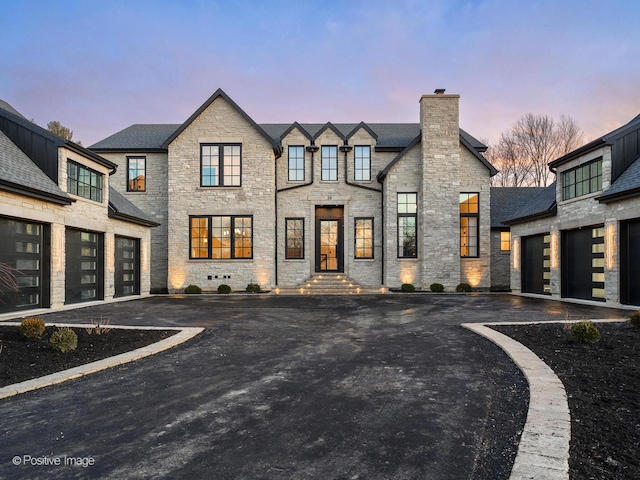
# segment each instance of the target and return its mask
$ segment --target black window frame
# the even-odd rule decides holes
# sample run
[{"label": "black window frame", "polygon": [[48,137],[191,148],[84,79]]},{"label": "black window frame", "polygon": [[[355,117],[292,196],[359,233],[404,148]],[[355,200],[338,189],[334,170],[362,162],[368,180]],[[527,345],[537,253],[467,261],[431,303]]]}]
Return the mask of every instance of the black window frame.
[{"label": "black window frame", "polygon": [[[288,148],[288,181],[295,182],[304,181],[305,177],[305,150],[304,146],[300,145],[289,145]],[[302,152],[302,158],[296,155],[295,160],[296,158],[296,168],[292,168],[292,156],[291,154],[293,148]],[[295,176],[296,178],[292,178],[292,173],[295,172]],[[297,178],[297,177],[301,176],[301,178]],[[301,166],[300,162],[301,159]]]},{"label": "black window frame", "polygon": [[[302,217],[290,217],[285,219],[285,259],[299,260],[305,258],[305,219]],[[289,243],[290,237],[289,233],[295,231],[302,231],[301,241],[301,245],[298,249],[293,246],[292,250],[300,250],[300,256],[291,256],[290,253]],[[290,222],[301,222],[301,228],[294,228],[290,230],[289,226]]]},{"label": "black window frame", "polygon": [[[459,197],[460,200],[459,205],[460,218],[459,225],[460,257],[461,258],[480,258],[480,238],[479,234],[480,218],[480,192],[460,192]],[[473,195],[477,195],[476,212],[468,211],[464,212],[462,207],[463,203],[462,198],[466,195],[468,201]],[[475,254],[463,254],[463,248],[467,248],[470,253],[472,246],[469,244],[463,246],[463,238],[472,238],[473,236],[476,240],[475,249]],[[469,233],[465,236],[463,236],[463,217],[468,219],[475,218],[475,227],[466,226]],[[475,235],[470,235],[472,227],[475,231]],[[467,205],[471,205],[469,202]]]},{"label": "black window frame", "polygon": [[[367,145],[355,145],[354,148],[354,181],[368,182],[371,181],[371,146]],[[367,163],[367,168],[361,168],[363,167],[358,168],[358,159],[364,160],[365,157],[358,155],[358,149],[366,149],[368,152],[368,156],[366,157]],[[358,172],[366,172],[366,178],[358,178]]]},{"label": "black window frame", "polygon": [[[322,145],[321,148],[321,181],[333,182],[338,181],[338,149],[337,145]],[[329,161],[335,160],[335,165],[332,169],[330,164],[325,168],[325,161]],[[325,172],[327,172],[335,174],[335,178],[325,178]],[[333,152],[333,156],[325,156],[325,149],[330,152]]]},{"label": "black window frame", "polygon": [[[67,193],[75,195],[79,197],[102,203],[104,197],[103,193],[104,187],[104,175],[101,173],[73,160],[67,159]],[[79,181],[81,177],[80,172],[84,171],[88,172],[89,178],[89,183]],[[79,193],[87,187],[89,190],[89,196]],[[75,168],[76,174],[74,179],[71,174],[72,168]],[[94,177],[96,180],[96,185],[91,184]],[[93,196],[96,191],[100,195]],[[84,185],[81,191],[80,185]]]},{"label": "black window frame", "polygon": [[[254,240],[253,215],[189,215],[189,260],[252,260],[254,255]],[[213,218],[230,218],[230,232],[235,234],[230,235],[230,243],[229,247],[230,253],[229,257],[212,257],[213,223]],[[250,227],[251,232],[250,239],[250,246],[251,256],[236,256],[236,245],[237,238],[234,231],[241,227],[236,226],[236,219],[250,219]],[[197,256],[193,256],[193,248],[204,248],[200,246],[194,247],[194,237],[192,234],[193,229],[192,224],[192,219],[206,219],[207,223],[206,227],[207,231],[206,237],[207,241],[207,245],[206,249],[207,257]],[[199,236],[195,238],[203,238],[205,237]],[[240,248],[247,248],[245,247],[237,247]]]},{"label": "black window frame", "polygon": [[[375,226],[375,221],[374,217],[354,217],[354,259],[360,260],[361,259],[374,259],[374,248]],[[358,256],[358,242],[359,238],[366,241],[366,237],[358,237],[358,222],[361,221],[371,221],[370,233],[371,231],[370,242],[370,255]]]},{"label": "black window frame", "polygon": [[[418,196],[417,192],[397,192],[397,240],[398,244],[397,252],[398,258],[418,258],[418,244],[417,240],[418,230]],[[414,227],[414,239],[413,252],[406,253],[406,244],[401,240],[406,237],[401,234],[404,229],[404,225],[401,225],[406,218],[413,218],[414,222],[413,229]],[[401,212],[401,205],[405,205],[408,206],[414,204],[407,202],[400,203],[400,195],[415,195],[415,212]]]},{"label": "black window frame", "polygon": [[[146,192],[146,156],[127,156],[127,192]],[[136,175],[132,177],[132,160],[138,162],[141,160],[143,161],[143,165],[142,169],[138,168],[137,167],[133,169],[136,173]],[[132,188],[132,184],[138,185],[138,188]],[[139,183],[142,182],[143,187],[139,189]],[[142,171],[142,180],[140,180],[140,171]]]},{"label": "black window frame", "polygon": [[[243,171],[242,150],[242,143],[200,143],[200,187],[209,188],[234,187],[242,187],[242,175]],[[205,167],[204,162],[204,157],[214,157],[214,155],[204,155],[204,147],[218,147],[217,162],[217,172],[218,184],[216,185],[205,184],[204,179],[205,179],[204,172]],[[224,163],[226,147],[239,147],[239,175],[225,175],[225,167]],[[238,177],[238,183],[229,182],[230,179]],[[208,179],[212,177],[211,175],[207,175]]]},{"label": "black window frame", "polygon": [[[566,171],[562,172],[562,197],[563,201],[569,200],[601,191],[602,189],[602,178],[603,158],[599,157],[595,159],[575,167]],[[589,174],[588,178],[584,178],[585,168]],[[582,192],[578,194],[578,189]],[[582,177],[578,180],[578,176]]]}]

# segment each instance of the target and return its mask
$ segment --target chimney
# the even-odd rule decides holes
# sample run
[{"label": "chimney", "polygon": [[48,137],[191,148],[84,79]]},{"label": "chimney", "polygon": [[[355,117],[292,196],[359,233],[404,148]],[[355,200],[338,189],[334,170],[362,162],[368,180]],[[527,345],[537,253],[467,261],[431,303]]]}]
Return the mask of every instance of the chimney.
[{"label": "chimney", "polygon": [[442,89],[444,88],[440,89],[435,89],[434,94],[439,95],[444,95],[446,89]]}]

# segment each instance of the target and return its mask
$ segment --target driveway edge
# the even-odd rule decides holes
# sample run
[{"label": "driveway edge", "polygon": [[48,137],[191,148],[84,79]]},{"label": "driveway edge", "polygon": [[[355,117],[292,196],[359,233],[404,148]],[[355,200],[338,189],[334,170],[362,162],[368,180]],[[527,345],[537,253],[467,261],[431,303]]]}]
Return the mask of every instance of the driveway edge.
[{"label": "driveway edge", "polygon": [[[77,378],[109,368],[134,361],[166,350],[187,341],[202,332],[205,328],[195,327],[144,327],[108,325],[108,328],[144,330],[177,330],[178,332],[170,337],[149,345],[111,357],[41,377],[0,388],[0,399],[5,398]],[[91,324],[77,324],[53,323],[46,326],[89,328],[95,326]],[[3,325],[20,325],[16,322],[3,322]]]},{"label": "driveway edge", "polygon": [[530,395],[529,407],[517,454],[510,476],[510,480],[539,479],[557,479],[567,480],[569,476],[569,445],[571,434],[571,424],[566,392],[561,381],[549,366],[548,366],[528,348],[509,337],[482,324],[461,324],[466,328],[488,339],[503,349],[520,369],[528,380]]}]

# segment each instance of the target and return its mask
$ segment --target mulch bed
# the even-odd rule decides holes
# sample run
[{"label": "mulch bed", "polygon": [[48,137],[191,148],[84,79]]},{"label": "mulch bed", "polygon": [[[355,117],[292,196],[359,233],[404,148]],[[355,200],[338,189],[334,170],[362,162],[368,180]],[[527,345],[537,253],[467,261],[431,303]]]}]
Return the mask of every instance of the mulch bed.
[{"label": "mulch bed", "polygon": [[563,383],[566,391],[571,415],[570,479],[640,479],[640,330],[627,323],[596,323],[602,337],[597,344],[578,344],[573,341],[569,330],[560,324],[546,324],[507,326],[492,326],[496,330],[513,338],[529,348],[554,370]]},{"label": "mulch bed", "polygon": [[49,343],[50,336],[58,328],[49,326],[40,340],[28,340],[22,335],[17,326],[5,325],[0,324],[0,387],[40,377],[140,348],[174,335],[177,330],[149,330],[111,329],[107,332],[96,335],[95,333],[89,334],[85,328],[72,328],[78,334],[78,345],[76,350],[64,353],[55,350]]}]

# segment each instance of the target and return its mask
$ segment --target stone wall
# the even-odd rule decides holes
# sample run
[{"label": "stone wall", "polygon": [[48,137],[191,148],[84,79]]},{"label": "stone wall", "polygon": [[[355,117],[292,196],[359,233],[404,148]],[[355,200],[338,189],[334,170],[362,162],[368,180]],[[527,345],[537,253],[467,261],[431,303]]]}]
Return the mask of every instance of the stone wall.
[{"label": "stone wall", "polygon": [[491,272],[490,276],[491,280],[491,289],[495,291],[506,291],[510,290],[510,278],[511,256],[511,251],[501,251],[501,231],[496,229],[491,231]]}]

